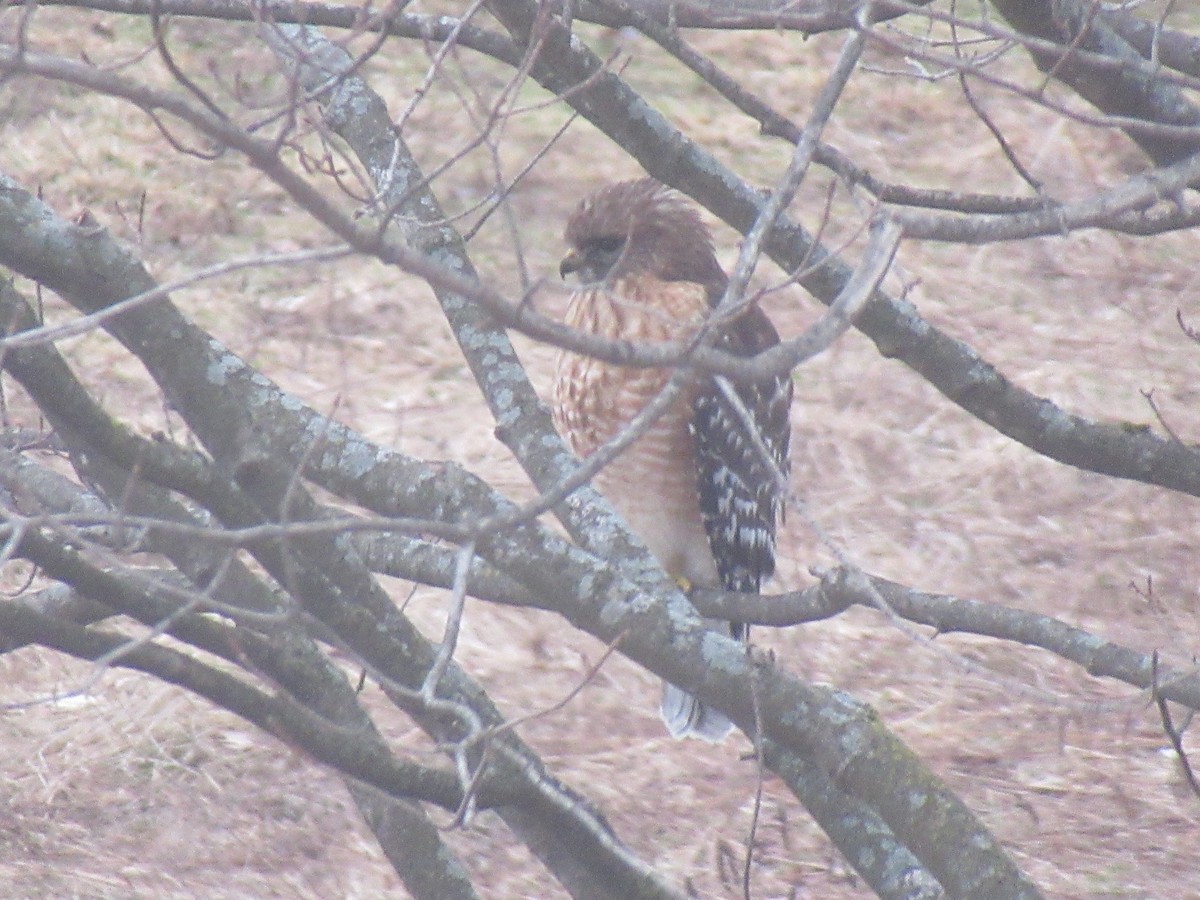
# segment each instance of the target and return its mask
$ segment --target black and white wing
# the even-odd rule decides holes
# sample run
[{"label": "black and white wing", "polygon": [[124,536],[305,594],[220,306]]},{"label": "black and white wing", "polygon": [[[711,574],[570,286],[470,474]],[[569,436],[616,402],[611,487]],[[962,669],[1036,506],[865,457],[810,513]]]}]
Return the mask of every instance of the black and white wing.
[{"label": "black and white wing", "polygon": [[[698,470],[700,506],[704,524],[722,584],[725,590],[756,593],[775,570],[776,529],[784,514],[784,489],[772,468],[787,476],[790,470],[789,452],[790,440],[789,412],[794,389],[787,374],[760,381],[740,384],[726,379],[724,390],[717,378],[705,379],[695,401],[692,429]],[[750,357],[779,343],[778,333],[764,313],[753,306],[726,328],[716,346],[740,356]],[[771,459],[769,464],[748,431],[748,424],[727,393],[731,387]]]}]

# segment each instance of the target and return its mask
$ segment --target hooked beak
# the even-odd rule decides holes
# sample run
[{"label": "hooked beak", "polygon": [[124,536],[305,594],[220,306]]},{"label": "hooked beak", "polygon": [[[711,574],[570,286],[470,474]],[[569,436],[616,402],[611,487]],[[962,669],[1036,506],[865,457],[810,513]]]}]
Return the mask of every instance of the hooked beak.
[{"label": "hooked beak", "polygon": [[578,271],[584,267],[585,261],[582,255],[575,251],[570,251],[562,260],[559,267],[560,277],[564,279],[569,275]]}]

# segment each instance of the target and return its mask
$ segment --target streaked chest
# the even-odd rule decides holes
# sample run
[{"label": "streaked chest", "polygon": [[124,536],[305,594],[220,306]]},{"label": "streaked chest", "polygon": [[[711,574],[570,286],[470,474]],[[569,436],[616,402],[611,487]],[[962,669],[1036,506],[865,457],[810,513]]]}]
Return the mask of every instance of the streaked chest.
[{"label": "streaked chest", "polygon": [[[623,366],[563,350],[556,359],[555,404],[556,423],[578,456],[586,456],[627,426],[662,390],[670,378],[671,370]],[[600,286],[575,292],[568,308],[566,323],[585,332],[612,339],[639,342],[683,342],[694,336],[708,309],[702,286],[693,284],[642,278],[619,281],[611,290]],[[691,459],[692,445],[689,429],[695,390],[688,387],[627,453],[640,450],[637,456],[671,454],[679,461]]]}]

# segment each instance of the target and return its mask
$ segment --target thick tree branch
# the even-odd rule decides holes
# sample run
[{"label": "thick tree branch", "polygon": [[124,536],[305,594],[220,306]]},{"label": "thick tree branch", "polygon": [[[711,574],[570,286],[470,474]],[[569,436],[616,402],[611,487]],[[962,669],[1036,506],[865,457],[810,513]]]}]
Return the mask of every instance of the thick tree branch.
[{"label": "thick tree branch", "polygon": [[[314,429],[323,438],[314,469],[365,483],[359,463],[349,476],[344,463],[364,442],[295,403],[231,355],[220,355],[219,377],[212,380],[211,340],[183,322],[165,302],[136,312],[139,322],[129,323],[129,312],[113,322],[169,392],[181,397],[178,407],[201,437],[218,455],[218,469],[255,471],[256,447],[271,446],[270,457],[292,459],[301,466]],[[271,539],[253,545],[278,582],[305,598],[309,611],[375,672],[399,685],[420,686],[434,653],[416,631],[396,615],[390,600],[361,575],[346,569],[344,585],[328,578],[344,566],[337,554],[321,553],[324,567],[297,566]],[[596,883],[614,886],[614,896],[673,896],[673,892],[613,837],[605,824],[574,794],[549,776],[532,752],[510,735],[496,740],[503,765],[497,777],[522,786],[523,800],[507,818],[536,838],[543,849],[556,843],[554,835],[570,836],[573,848],[590,847],[585,857],[604,876]],[[418,501],[426,512],[441,518],[451,513],[468,522],[502,510],[493,491],[449,467],[433,467],[373,448],[366,455],[394,497]],[[248,393],[257,394],[274,414],[240,443],[232,440],[219,416],[212,416],[211,404],[231,404]],[[226,525],[252,525],[260,519],[215,477],[201,480],[205,500],[220,510]],[[500,725],[501,719],[478,687],[452,666],[453,704],[465,711],[475,710],[484,725]],[[444,710],[427,717],[410,699],[406,707],[434,732],[445,735]],[[9,367],[48,356],[46,348],[30,347],[11,351]],[[305,538],[292,534],[281,547],[306,546],[313,555],[326,546],[324,537]],[[543,550],[538,542],[514,551],[527,563]],[[157,320],[161,315],[178,325],[174,331]],[[187,369],[187,360],[196,360],[200,374]],[[381,489],[370,483],[364,489],[367,495]],[[87,407],[83,415],[95,419],[95,411]],[[293,502],[299,502],[303,493],[293,493]],[[562,844],[557,856],[568,856]],[[85,408],[82,397],[73,407]],[[226,411],[236,418],[236,406]],[[170,468],[162,474],[169,483]],[[99,431],[106,441],[110,431]]]},{"label": "thick tree branch", "polygon": [[[808,34],[852,28],[860,9],[861,0],[703,0],[669,4],[663,0],[638,0],[636,7],[639,16],[668,26],[729,30],[762,29],[799,31]],[[424,17],[393,13],[367,14],[361,7],[293,0],[269,0],[252,4],[242,0],[161,0],[161,14],[177,14],[238,21],[259,21],[326,26],[369,32],[383,31],[399,36],[414,36],[412,22]],[[150,0],[52,0],[44,5],[59,5],[147,16],[156,4]],[[582,0],[573,11],[577,19],[616,28],[637,24],[605,3]]]},{"label": "thick tree branch", "polygon": [[1142,58],[1180,72],[1186,73],[1200,79],[1200,40],[1195,35],[1165,27],[1162,22],[1151,22],[1137,16],[1132,10],[1124,8],[1104,8],[1099,12],[1100,17],[1135,49]]},{"label": "thick tree branch", "polygon": [[638,27],[639,22],[648,20],[656,24],[673,28],[791,30],[809,34],[853,28],[862,12],[862,0],[705,0],[683,0],[679,3],[668,0],[635,0],[629,3],[627,12],[603,0],[581,0],[573,11],[576,18],[616,28],[630,26]]},{"label": "thick tree branch", "polygon": [[838,784],[838,780],[801,754],[789,751],[773,740],[767,739],[763,741],[764,761],[770,769],[780,776],[848,859],[854,860],[867,881],[880,897],[910,900],[931,900],[951,895],[920,864],[905,845],[899,842],[884,822],[871,807],[848,793]]},{"label": "thick tree branch", "polygon": [[[289,650],[282,657],[258,637],[263,631],[241,632],[236,640],[239,654],[248,654],[272,679],[330,721],[364,730],[377,744],[373,754],[384,760],[392,759],[343,675],[297,627],[299,617],[286,615],[287,606],[226,549],[157,529],[139,535],[139,549],[162,553],[173,560],[195,583],[200,610],[215,607],[253,628],[267,618],[272,641],[286,641]],[[9,351],[4,362],[42,402],[46,414],[72,448],[77,467],[123,504],[122,514],[133,513],[204,526],[211,524],[127,467],[129,460],[166,457],[173,462],[184,458],[188,472],[210,467],[180,449],[141,440],[106,418],[51,346],[32,345]],[[404,796],[380,793],[349,779],[348,787],[389,859],[416,898],[473,898],[470,880],[452,852],[442,844],[438,831],[422,809]],[[10,327],[33,328],[33,314],[8,283],[0,284],[0,313]],[[139,607],[113,606],[156,628],[180,615],[168,602],[146,596]],[[140,452],[118,463],[88,439],[96,433],[118,438],[123,447],[138,446]],[[60,412],[59,401],[72,397],[71,410],[102,426],[91,432]],[[46,498],[61,510],[77,507],[65,485],[58,485],[60,497]],[[208,477],[206,494],[211,498],[220,481]],[[228,492],[217,490],[226,509],[229,505]],[[175,634],[188,640],[176,627]]]},{"label": "thick tree branch", "polygon": [[[838,615],[853,604],[878,609],[880,598],[886,605],[886,611],[905,620],[935,628],[940,633],[959,632],[1010,641],[1044,649],[1078,665],[1093,676],[1112,678],[1146,691],[1155,687],[1154,655],[1141,653],[1049,616],[976,600],[924,592],[872,575],[840,568],[823,573],[820,582],[801,591],[772,596],[744,595],[704,590],[693,590],[692,600],[703,616],[729,618],[759,626],[788,627]],[[1157,666],[1159,694],[1170,700],[1200,711],[1200,674]]]},{"label": "thick tree branch", "polygon": [[[333,540],[317,536],[292,539],[256,549],[260,560],[279,577],[287,578],[308,609],[358,653],[366,666],[382,678],[392,700],[408,711],[440,742],[458,745],[471,756],[470,765],[479,765],[485,742],[499,770],[494,776],[507,783],[514,779],[523,786],[522,799],[510,816],[508,807],[497,810],[573,892],[596,897],[666,897],[675,895],[652,870],[621,845],[601,818],[547,775],[533,753],[510,732],[491,734],[482,729],[502,724],[498,712],[457,666],[451,664],[438,682],[432,702],[426,699],[421,689],[437,653],[393,608],[390,601]],[[238,481],[257,499],[266,514],[280,521],[305,520],[318,514],[303,490],[293,482],[291,470],[269,458],[246,456],[237,463]],[[400,660],[391,642],[401,637],[404,656]]]},{"label": "thick tree branch", "polygon": [[377,33],[440,42],[453,37],[456,43],[515,66],[520,63],[521,51],[508,37],[447,16],[433,16],[391,12],[369,13],[362,6],[311,2],[303,0],[218,0],[50,0],[42,5],[82,8],[147,18],[153,11],[162,16],[191,16],[205,19],[259,23],[292,23],[327,26],[355,32]]},{"label": "thick tree branch", "polygon": [[[1106,114],[1161,124],[1194,127],[1200,125],[1200,112],[1179,89],[1136,70],[1143,57],[1099,15],[1093,4],[1070,0],[993,0],[993,6],[1018,31],[1058,44],[1063,49],[1056,51],[1030,50],[1031,56],[1037,66],[1049,76],[1068,85],[1083,98]],[[1126,129],[1130,137],[1159,165],[1177,162],[1200,152],[1200,138],[1173,138]],[[1109,73],[1099,78],[1091,67],[1079,63],[1072,56],[1076,48],[1136,64],[1134,71]]]},{"label": "thick tree branch", "polygon": [[[142,671],[206,699],[239,716],[287,744],[305,750],[316,759],[396,797],[413,797],[453,810],[460,796],[456,779],[449,772],[395,760],[361,729],[340,727],[282,695],[271,696],[231,674],[201,662],[183,652],[152,643],[131,644],[127,636],[71,623],[41,613],[20,602],[0,601],[0,634],[6,639],[45,646],[85,660],[112,659],[106,664]],[[480,802],[485,807],[509,801],[510,797],[483,787]]]}]

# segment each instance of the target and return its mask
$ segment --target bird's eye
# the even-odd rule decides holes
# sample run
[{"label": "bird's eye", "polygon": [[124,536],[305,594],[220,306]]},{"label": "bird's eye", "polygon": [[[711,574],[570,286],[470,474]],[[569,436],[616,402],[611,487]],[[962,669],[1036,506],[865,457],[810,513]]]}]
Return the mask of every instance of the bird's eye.
[{"label": "bird's eye", "polygon": [[593,243],[596,249],[605,254],[613,254],[619,251],[625,242],[624,238],[617,236],[604,236],[595,239]]}]

